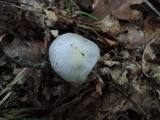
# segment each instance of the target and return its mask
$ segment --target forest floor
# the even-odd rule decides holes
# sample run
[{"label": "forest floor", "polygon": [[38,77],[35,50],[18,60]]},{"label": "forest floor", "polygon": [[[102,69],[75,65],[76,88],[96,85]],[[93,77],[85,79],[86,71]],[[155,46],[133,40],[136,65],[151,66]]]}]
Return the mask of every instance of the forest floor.
[{"label": "forest floor", "polygon": [[[159,47],[160,41],[160,0],[0,0],[0,120],[159,120],[160,116],[160,51]],[[48,49],[52,41],[58,36],[68,32],[75,33],[95,42],[100,49],[101,56],[95,67],[88,77],[87,81],[78,88],[71,84],[66,82],[55,73],[51,67],[48,56]]]}]

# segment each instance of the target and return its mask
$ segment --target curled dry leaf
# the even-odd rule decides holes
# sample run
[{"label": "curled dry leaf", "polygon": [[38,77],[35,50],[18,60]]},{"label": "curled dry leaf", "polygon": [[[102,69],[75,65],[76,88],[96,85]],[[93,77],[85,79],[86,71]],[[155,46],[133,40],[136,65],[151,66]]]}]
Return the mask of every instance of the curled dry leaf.
[{"label": "curled dry leaf", "polygon": [[128,76],[127,78],[128,71],[126,70],[122,70],[124,69],[119,67],[121,66],[117,66],[115,67],[114,68],[114,69],[107,67],[103,68],[100,70],[103,75],[110,75],[112,79],[116,84],[120,85],[124,85],[128,83]]},{"label": "curled dry leaf", "polygon": [[55,12],[47,10],[48,9],[44,9],[44,11],[47,16],[49,20],[56,22],[58,19],[55,13]]},{"label": "curled dry leaf", "polygon": [[138,48],[142,48],[142,46],[140,46],[146,42],[144,38],[144,32],[140,30],[138,30],[138,28],[131,26],[124,26],[122,27],[121,28],[121,32],[118,34],[117,39],[118,37],[118,42],[121,42],[119,43],[123,44],[124,47],[130,49]]},{"label": "curled dry leaf", "polygon": [[155,59],[156,55],[156,54],[151,47],[150,45],[145,52],[144,54],[144,58],[146,61],[150,61]]},{"label": "curled dry leaf", "polygon": [[[0,56],[0,66],[3,66],[6,62],[3,60],[4,59],[3,56]],[[3,34],[0,36],[0,45],[4,37],[6,36],[6,34]],[[1,46],[0,46],[1,47]],[[1,52],[1,51],[0,51]],[[1,54],[1,53],[0,54]]]},{"label": "curled dry leaf", "polygon": [[160,73],[159,75],[160,71],[160,66],[158,65],[152,65],[151,68],[151,72],[149,74],[152,79],[153,77],[153,82],[156,82],[159,86],[160,84]]},{"label": "curled dry leaf", "polygon": [[98,78],[99,81],[98,82],[96,86],[96,92],[100,94],[101,96],[102,94],[102,88],[104,83],[100,76],[97,74],[96,74]]},{"label": "curled dry leaf", "polygon": [[36,42],[36,41],[29,42],[25,42],[22,40],[19,39],[21,38],[16,37],[9,43],[8,44],[5,40],[3,44],[4,46],[4,52],[9,56],[13,58],[16,58],[17,57],[21,59],[22,60],[28,61],[39,62],[40,57],[41,55],[41,51],[43,48],[43,41]]},{"label": "curled dry leaf", "polygon": [[115,66],[122,64],[118,61],[104,61],[105,65],[106,65],[110,67]]},{"label": "curled dry leaf", "polygon": [[106,15],[107,17],[110,13],[118,8],[123,4],[124,4],[126,0],[117,0],[119,1],[115,0],[99,0],[99,1],[95,9],[92,14],[100,18],[101,18],[102,21],[105,17],[106,19]]},{"label": "curled dry leaf", "polygon": [[107,61],[111,59],[111,57],[109,53],[108,53],[104,55],[99,58],[99,61],[102,62]]},{"label": "curled dry leaf", "polygon": [[94,10],[98,4],[99,0],[94,0],[94,3],[92,5],[92,9]]},{"label": "curled dry leaf", "polygon": [[157,92],[159,96],[159,101],[160,99],[160,90],[158,89],[155,91]]},{"label": "curled dry leaf", "polygon": [[[154,38],[160,35],[160,23],[159,25],[160,21],[160,17],[148,17],[145,21],[144,23],[145,37],[147,41],[147,42],[152,40]],[[151,44],[156,45],[154,44],[159,45],[160,45],[160,37],[158,38],[156,38],[158,39]]]},{"label": "curled dry leaf", "polygon": [[125,50],[119,53],[122,55],[123,59],[129,59],[130,58],[130,54],[129,54],[128,50]]},{"label": "curled dry leaf", "polygon": [[136,20],[142,17],[142,13],[139,11],[131,9],[131,7],[129,6],[136,4],[140,4],[144,2],[146,0],[126,0],[124,4],[123,4],[118,8],[114,11],[113,12],[113,16],[119,19],[128,20]]},{"label": "curled dry leaf", "polygon": [[112,46],[116,45],[116,41],[106,38],[98,37],[97,40],[98,40],[104,44],[106,44],[110,46]]},{"label": "curled dry leaf", "polygon": [[139,11],[133,10],[129,7],[132,5],[136,4],[140,4],[145,1],[143,0],[117,0],[119,1],[115,0],[99,0],[99,1],[94,11],[93,10],[93,15],[94,15],[101,18],[103,20],[107,16],[112,14],[115,18],[128,20],[136,20],[136,19],[141,17],[142,15]]},{"label": "curled dry leaf", "polygon": [[124,85],[128,83],[130,79],[137,79],[138,76],[139,78],[139,74],[143,73],[139,71],[141,71],[141,64],[134,62],[124,61],[126,62],[120,63],[121,62],[117,62],[113,65],[115,65],[114,68],[106,67],[101,69],[101,73],[104,75],[110,75],[112,79],[116,84],[120,85]]},{"label": "curled dry leaf", "polygon": [[[96,0],[74,0],[75,2],[82,11],[90,11],[93,4],[93,7],[97,6],[96,5]],[[94,3],[95,3],[95,4],[94,5]]]},{"label": "curled dry leaf", "polygon": [[6,32],[4,35],[3,33],[0,37],[0,41],[1,43],[3,39],[6,35]]},{"label": "curled dry leaf", "polygon": [[54,38],[58,37],[58,32],[60,31],[56,30],[50,30],[51,33],[53,37],[56,37]]},{"label": "curled dry leaf", "polygon": [[96,24],[96,27],[98,27],[103,31],[108,32],[112,34],[114,34],[118,32],[120,28],[120,27],[119,23],[117,19],[111,15],[107,15],[104,19]]},{"label": "curled dry leaf", "polygon": [[97,4],[95,9],[92,14],[100,18],[101,18],[102,21],[95,25],[95,26],[100,28],[102,30],[106,32],[106,31],[112,33],[110,34],[114,34],[117,33],[120,29],[120,27],[118,19],[125,20],[136,20],[141,18],[142,17],[142,13],[136,10],[132,10],[130,6],[136,4],[141,4],[144,0],[112,0],[99,0],[98,4]]}]

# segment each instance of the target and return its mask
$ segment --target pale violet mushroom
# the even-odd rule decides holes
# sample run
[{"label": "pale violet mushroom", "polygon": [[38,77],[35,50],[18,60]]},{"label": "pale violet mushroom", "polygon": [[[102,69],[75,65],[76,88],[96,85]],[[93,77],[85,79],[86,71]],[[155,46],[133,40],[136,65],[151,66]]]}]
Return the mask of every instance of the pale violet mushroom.
[{"label": "pale violet mushroom", "polygon": [[100,56],[100,51],[97,45],[93,42],[77,34],[73,33],[66,33],[62,35],[57,37],[51,44],[49,48],[49,57],[51,65],[54,71],[61,77],[68,82],[74,82],[72,83],[82,84],[87,78],[87,77],[97,62]]}]

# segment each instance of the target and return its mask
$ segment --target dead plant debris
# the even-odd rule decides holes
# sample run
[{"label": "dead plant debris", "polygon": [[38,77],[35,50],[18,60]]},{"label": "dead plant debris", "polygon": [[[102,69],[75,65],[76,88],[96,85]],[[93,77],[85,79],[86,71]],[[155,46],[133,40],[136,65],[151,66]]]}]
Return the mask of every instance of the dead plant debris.
[{"label": "dead plant debris", "polygon": [[[152,120],[158,120],[160,117],[160,53],[159,47],[160,41],[160,0],[0,0],[0,120],[87,120]],[[67,83],[52,70],[48,59],[48,49],[51,43],[57,36],[67,32],[71,32],[79,34],[91,40],[99,46],[101,53],[101,57],[99,61],[85,83],[79,86]]]}]

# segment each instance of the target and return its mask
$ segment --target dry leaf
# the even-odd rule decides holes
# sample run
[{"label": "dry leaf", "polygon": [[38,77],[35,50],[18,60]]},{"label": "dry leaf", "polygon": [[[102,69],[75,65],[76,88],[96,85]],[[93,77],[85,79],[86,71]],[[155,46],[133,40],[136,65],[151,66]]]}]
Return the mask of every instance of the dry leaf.
[{"label": "dry leaf", "polygon": [[120,26],[118,20],[113,17],[114,16],[109,15],[107,16],[101,21],[96,24],[96,27],[98,27],[103,31],[108,32],[112,34],[114,34],[118,32],[120,28]]},{"label": "dry leaf", "polygon": [[1,43],[3,39],[6,35],[6,34],[2,34],[0,37],[0,41]]},{"label": "dry leaf", "polygon": [[[145,20],[144,27],[145,33],[145,37],[147,42],[152,40],[153,38],[158,36],[159,34],[160,36],[160,17],[149,17]],[[152,43],[153,44],[160,45],[160,38],[157,39],[157,40]]]},{"label": "dry leaf", "polygon": [[93,10],[93,15],[94,15],[101,18],[103,20],[107,16],[112,14],[115,18],[129,20],[135,20],[141,17],[142,16],[141,12],[140,12],[136,10],[133,10],[129,7],[132,5],[136,4],[140,4],[145,1],[143,0],[117,0],[119,1],[115,0],[99,0],[99,1],[94,11]]},{"label": "dry leaf", "polygon": [[98,78],[99,81],[98,82],[96,86],[96,92],[100,94],[101,96],[102,94],[102,88],[104,83],[103,82],[103,81],[98,74],[96,74]]},{"label": "dry leaf", "polygon": [[48,9],[44,9],[45,14],[47,15],[48,19],[54,22],[58,21],[58,19],[55,13],[55,12],[47,10]]},{"label": "dry leaf", "polygon": [[50,31],[52,35],[52,36],[56,38],[58,35],[59,30],[50,30]]},{"label": "dry leaf", "polygon": [[105,65],[106,65],[110,67],[115,66],[122,64],[118,61],[104,61]]},{"label": "dry leaf", "polygon": [[95,9],[92,14],[100,18],[101,18],[102,21],[105,17],[106,19],[106,15],[107,16],[113,11],[120,7],[121,5],[125,3],[126,0],[117,0],[119,1],[115,0],[99,0],[98,4],[97,4]]},{"label": "dry leaf", "polygon": [[117,19],[130,20],[136,20],[142,17],[142,13],[141,12],[136,10],[132,10],[130,6],[136,4],[140,4],[144,2],[144,0],[126,0],[120,7],[113,11],[113,13],[112,13],[114,17],[119,18]]},{"label": "dry leaf", "polygon": [[106,38],[98,37],[97,40],[98,40],[104,44],[106,44],[110,46],[112,46],[116,45],[116,41]]},{"label": "dry leaf", "polygon": [[125,48],[132,49],[142,47],[140,46],[146,42],[144,38],[144,32],[140,30],[138,30],[138,28],[131,26],[127,25],[129,26],[124,25],[126,26],[122,26],[121,29],[122,32],[118,34],[117,39],[118,37],[118,42],[119,42],[125,46]]},{"label": "dry leaf", "polygon": [[47,6],[48,2],[49,1],[43,0],[20,0],[18,1],[24,4],[21,4],[21,7],[28,10],[37,10],[35,11],[43,9]]}]

